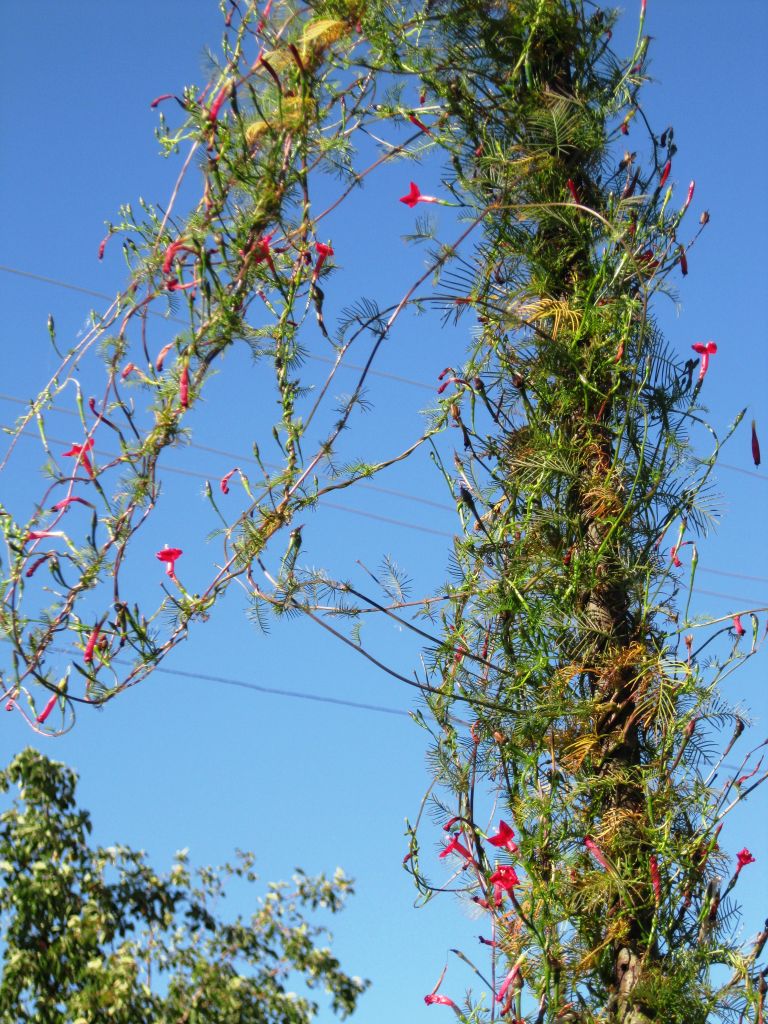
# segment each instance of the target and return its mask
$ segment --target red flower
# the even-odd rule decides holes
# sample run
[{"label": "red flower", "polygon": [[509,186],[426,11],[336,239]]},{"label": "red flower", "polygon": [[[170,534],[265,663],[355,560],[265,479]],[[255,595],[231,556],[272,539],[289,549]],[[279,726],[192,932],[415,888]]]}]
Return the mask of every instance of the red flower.
[{"label": "red flower", "polygon": [[137,369],[136,365],[133,362],[128,362],[121,372],[121,380],[125,380],[129,375]]},{"label": "red flower", "polygon": [[166,547],[162,550],[157,552],[156,557],[161,561],[166,563],[166,573],[170,578],[175,580],[175,563],[178,558],[182,556],[183,552],[182,549]]},{"label": "red flower", "polygon": [[313,282],[317,280],[321,269],[326,259],[334,255],[334,251],[331,246],[321,242],[316,242],[315,247],[318,257],[313,273],[312,278]]},{"label": "red flower", "polygon": [[733,627],[735,632],[738,637],[740,637],[744,635],[746,631],[741,621],[740,615],[735,615],[733,618]]},{"label": "red flower", "polygon": [[671,560],[675,568],[681,568],[683,564],[678,555],[678,546],[676,545],[670,549],[670,554]]},{"label": "red flower", "polygon": [[186,251],[192,251],[181,239],[170,244],[166,250],[162,266],[162,274],[167,277],[170,273],[176,253],[181,250]]},{"label": "red flower", "polygon": [[662,171],[659,183],[659,188],[662,188],[666,182],[670,174],[671,170],[671,160],[667,160]]},{"label": "red flower", "polygon": [[270,251],[270,242],[275,232],[272,232],[259,238],[253,245],[248,254],[241,250],[240,253],[243,257],[255,254],[255,263],[257,264],[265,260],[273,273],[276,273],[275,268]]},{"label": "red flower", "polygon": [[448,845],[439,854],[440,860],[452,853],[456,853],[463,857],[466,864],[472,862],[472,855],[459,841],[458,835],[454,835]]},{"label": "red flower", "polygon": [[218,115],[221,107],[227,98],[230,92],[230,84],[226,83],[219,92],[213,102],[208,113],[211,121],[216,121]]},{"label": "red flower", "polygon": [[428,203],[434,203],[439,201],[436,197],[426,196],[421,193],[415,182],[410,181],[410,190],[408,194],[399,198],[399,201],[412,208],[417,204],[421,202]]},{"label": "red flower", "polygon": [[683,276],[687,276],[688,272],[688,266],[687,255],[685,249],[681,247],[680,252],[680,256],[679,260],[681,271]]},{"label": "red flower", "polygon": [[87,452],[93,449],[94,443],[93,438],[89,438],[83,445],[73,443],[70,450],[63,453],[63,457],[76,457],[77,461],[75,467],[75,472],[78,465],[82,464],[91,478],[95,477],[94,476],[93,468],[88,457]]},{"label": "red flower", "polygon": [[171,98],[175,98],[173,94],[163,94],[158,96],[150,102],[150,107],[154,109],[162,102],[166,100]]},{"label": "red flower", "polygon": [[704,343],[694,343],[691,348],[696,352],[701,355],[701,365],[698,380],[702,381],[706,374],[709,364],[709,357],[717,352],[717,344],[712,341]]},{"label": "red flower", "polygon": [[49,716],[56,704],[59,696],[59,694],[55,692],[49,699],[42,711],[37,715],[36,720],[40,724],[44,723]]},{"label": "red flower", "polygon": [[494,836],[489,836],[487,841],[494,846],[507,849],[511,853],[516,853],[518,848],[516,843],[513,842],[514,832],[502,819],[499,824],[498,833]]},{"label": "red flower", "polygon": [[519,884],[519,878],[514,868],[508,865],[504,865],[496,868],[495,872],[490,876],[489,881],[494,887],[494,893],[497,897],[503,891],[510,892],[514,886]]},{"label": "red flower", "polygon": [[580,198],[576,187],[572,179],[568,178],[566,183],[569,191],[573,199],[576,204],[580,204]]},{"label": "red flower", "polygon": [[743,867],[747,865],[755,862],[755,858],[747,848],[744,848],[737,853],[737,859],[736,875],[737,877]]},{"label": "red flower", "polygon": [[98,259],[102,261],[104,254],[106,245],[111,235],[111,231],[102,239],[99,245],[98,252]]},{"label": "red flower", "polygon": [[432,134],[428,127],[417,117],[412,114],[408,116],[408,120],[417,127],[423,132],[429,135]]},{"label": "red flower", "polygon": [[34,530],[27,533],[25,544],[31,540],[38,540],[47,538],[60,537],[65,535],[60,531]]},{"label": "red flower", "polygon": [[751,446],[753,459],[755,467],[759,467],[761,462],[760,447],[756,430],[756,423],[753,418],[751,426]]}]

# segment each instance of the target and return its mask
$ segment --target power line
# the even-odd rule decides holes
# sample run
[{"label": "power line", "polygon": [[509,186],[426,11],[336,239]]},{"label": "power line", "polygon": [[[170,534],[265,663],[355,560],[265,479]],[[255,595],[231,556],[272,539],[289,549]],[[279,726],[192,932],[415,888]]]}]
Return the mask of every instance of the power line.
[{"label": "power line", "polygon": [[[321,499],[322,507],[339,511],[410,530],[453,540],[455,533],[418,524],[347,506],[342,504]],[[694,587],[693,592],[708,596],[718,597],[753,605],[759,605],[764,602],[760,599],[712,591]],[[706,569],[702,567],[699,571],[753,582],[768,583],[768,577],[751,576],[718,569]],[[192,470],[165,465],[162,471],[208,482],[211,476]],[[48,436],[47,440],[65,447],[71,445],[71,440]],[[111,458],[117,454],[102,449],[94,448],[94,453]],[[22,431],[22,437],[38,437],[33,431]]]},{"label": "power line", "polygon": [[303,692],[264,686],[233,678],[188,671],[165,668],[159,666],[152,671],[165,673],[170,675],[237,687],[265,694],[343,706],[374,712],[406,717],[410,717],[408,712],[398,709]]},{"label": "power line", "polygon": [[[67,282],[11,267],[0,265],[0,271],[101,299],[110,302],[115,301],[115,296],[89,289]],[[425,384],[402,376],[373,369],[369,369],[367,374],[434,393],[434,385]],[[188,326],[188,322],[177,317],[170,316],[150,310],[151,315],[161,316],[166,321]],[[326,364],[334,364],[336,360],[329,357],[316,354],[307,354],[308,359]],[[349,370],[362,371],[366,368],[362,364],[343,363],[342,367]]]},{"label": "power line", "polygon": [[[379,713],[405,717],[410,717],[409,713],[401,709],[315,694],[304,691],[298,691],[266,686],[235,678],[157,666],[152,671],[180,677],[236,687],[264,694],[335,705]],[[50,652],[69,656],[71,652],[59,647],[49,647]],[[129,666],[123,659],[112,659],[113,664]],[[6,642],[11,642],[6,638],[1,638]]]},{"label": "power line", "polygon": [[[369,490],[421,504],[447,512],[453,511],[452,507],[444,503],[437,502],[399,490],[365,482],[361,480],[357,482],[356,486],[361,489]],[[184,446],[203,452],[229,458],[235,463],[247,462],[254,465],[260,464],[254,457],[225,450],[205,445],[189,440]],[[29,406],[29,401],[16,396],[0,393],[0,400],[18,405]],[[49,409],[57,413],[77,418],[78,414],[72,410],[53,404]],[[268,461],[261,464],[268,468],[279,469],[277,465]],[[112,458],[115,453],[105,452],[100,452]],[[56,443],[70,443],[60,441]]]}]

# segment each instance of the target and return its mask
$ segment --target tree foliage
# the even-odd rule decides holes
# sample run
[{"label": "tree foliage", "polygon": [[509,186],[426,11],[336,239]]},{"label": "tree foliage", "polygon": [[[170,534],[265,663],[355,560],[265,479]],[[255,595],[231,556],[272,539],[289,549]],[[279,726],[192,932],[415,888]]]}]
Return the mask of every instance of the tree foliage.
[{"label": "tree foliage", "polygon": [[[453,886],[432,882],[435,829],[418,816],[406,862],[424,898],[452,887],[485,910],[490,934],[491,979],[462,1006],[436,990],[427,997],[470,1022],[489,1019],[488,998],[506,1019],[644,1024],[650,1021],[762,1020],[766,981],[758,962],[767,934],[742,947],[729,894],[751,857],[745,848],[732,869],[717,845],[724,818],[766,776],[749,750],[739,778],[718,782],[718,767],[745,732],[746,714],[721,696],[718,683],[760,646],[759,610],[741,609],[724,620],[691,616],[690,597],[701,538],[712,516],[709,476],[722,446],[701,405],[716,344],[697,340],[681,355],[665,340],[654,317],[653,300],[687,272],[687,254],[709,217],[689,226],[698,201],[693,181],[679,197],[672,176],[675,131],[649,125],[641,102],[649,51],[643,0],[634,51],[622,57],[610,47],[614,13],[576,0],[517,0],[508,4],[324,0],[314,5],[227,6],[222,64],[206,92],[184,91],[180,128],[162,121],[158,137],[168,153],[189,144],[180,182],[200,163],[199,201],[187,218],[177,211],[178,188],[167,208],[126,209],[108,234],[124,233],[131,285],[62,367],[18,429],[44,414],[97,341],[107,355],[103,397],[91,403],[67,471],[52,462],[50,487],[28,520],[3,517],[9,557],[1,625],[17,651],[6,694],[32,724],[72,723],[76,705],[108,701],[151,671],[234,583],[244,588],[258,623],[264,610],[309,617],[421,692],[416,718],[431,733],[431,810],[452,836],[440,857],[458,857]],[[279,420],[255,440],[256,475],[234,470],[219,485],[223,495],[238,481],[246,498],[234,517],[208,492],[224,549],[212,578],[198,594],[184,587],[178,548],[159,551],[170,581],[161,608],[146,611],[124,593],[124,553],[159,501],[159,462],[164,449],[182,442],[214,366],[233,344],[246,344],[279,400]],[[458,508],[449,582],[413,610],[395,565],[382,574],[380,594],[302,563],[299,513],[428,447]],[[394,304],[358,299],[334,323],[326,323],[325,292],[333,283],[335,253],[321,226],[381,165],[425,158],[444,161],[440,194],[424,195],[414,181],[400,201],[456,211],[444,239],[433,221],[417,218],[412,240],[427,246],[428,266]],[[443,369],[432,414],[413,443],[380,459],[346,461],[345,435],[366,403],[364,387],[383,344],[409,310],[430,311],[467,328],[463,363]],[[393,618],[426,641],[423,671],[415,677],[362,646],[359,621],[373,613]],[[146,312],[180,304],[188,323],[168,344],[152,344]],[[328,408],[338,367],[360,349],[364,366],[351,396]],[[323,338],[332,370],[319,380],[306,361],[305,337]],[[45,655],[68,636],[76,676],[57,677]],[[109,431],[120,452],[97,466],[92,442]],[[321,172],[339,180],[335,199],[315,201]]]},{"label": "tree foliage", "polygon": [[169,873],[160,876],[149,864],[144,853],[122,845],[103,847],[90,844],[91,816],[76,803],[76,774],[30,748],[18,755],[0,774],[1,791],[18,790],[17,800],[0,816],[0,911],[3,923],[0,1021],[45,1024],[188,1024],[216,1022],[236,1024],[309,1024],[319,1011],[312,990],[327,992],[333,1011],[344,1017],[353,1011],[367,983],[346,974],[326,943],[327,931],[306,918],[319,912],[338,913],[353,885],[339,870],[332,879],[296,874],[291,883],[271,884],[250,918],[226,919],[220,908],[228,880],[255,883],[253,854],[239,853],[236,863],[191,871],[185,851],[179,852]]}]

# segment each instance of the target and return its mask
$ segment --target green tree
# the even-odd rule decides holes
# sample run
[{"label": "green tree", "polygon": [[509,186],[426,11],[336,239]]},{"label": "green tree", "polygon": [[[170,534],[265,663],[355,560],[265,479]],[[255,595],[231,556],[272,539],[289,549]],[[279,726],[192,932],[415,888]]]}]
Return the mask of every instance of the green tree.
[{"label": "green tree", "polygon": [[[339,869],[332,879],[295,874],[291,883],[271,884],[250,919],[225,920],[217,909],[228,878],[256,882],[251,854],[239,852],[236,864],[190,871],[185,852],[179,852],[169,873],[161,876],[148,864],[144,853],[124,846],[96,847],[89,844],[90,815],[76,804],[76,775],[72,770],[28,748],[0,773],[0,790],[18,789],[18,797],[0,818],[0,910],[3,924],[0,1020],[5,1024],[107,1024],[248,1024],[307,1024],[319,1011],[309,989],[325,990],[335,1013],[344,1017],[353,1011],[368,983],[346,974],[326,944],[327,930],[306,920],[307,912],[339,912],[353,885]],[[308,990],[302,995],[290,990],[296,985]]]}]

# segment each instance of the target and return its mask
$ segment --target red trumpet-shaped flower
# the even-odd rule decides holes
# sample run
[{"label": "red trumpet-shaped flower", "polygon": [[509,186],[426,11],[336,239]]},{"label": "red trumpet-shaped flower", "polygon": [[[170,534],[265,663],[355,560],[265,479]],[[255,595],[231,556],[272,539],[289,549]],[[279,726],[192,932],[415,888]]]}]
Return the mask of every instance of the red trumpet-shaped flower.
[{"label": "red trumpet-shaped flower", "polygon": [[572,179],[568,178],[566,184],[574,202],[574,203],[579,204],[580,200],[579,194],[575,184]]},{"label": "red trumpet-shaped flower", "polygon": [[166,544],[166,547],[156,553],[156,558],[165,563],[166,563],[166,573],[170,578],[175,580],[175,564],[178,559],[183,553],[182,549],[168,547]]},{"label": "red trumpet-shaped flower", "polygon": [[93,438],[89,438],[83,445],[73,443],[69,451],[63,453],[63,457],[76,457],[77,460],[76,465],[82,464],[91,478],[94,478],[94,471],[87,453],[93,449],[94,443]]},{"label": "red trumpet-shaped flower", "polygon": [[472,856],[466,847],[461,844],[458,835],[454,835],[451,840],[441,852],[439,856],[441,860],[452,853],[456,853],[463,857],[466,864],[472,862]]},{"label": "red trumpet-shaped flower", "polygon": [[737,853],[737,865],[735,874],[738,875],[744,866],[755,862],[755,858],[747,848],[744,848]]},{"label": "red trumpet-shaped flower", "polygon": [[704,343],[701,342],[692,344],[692,349],[697,353],[701,355],[701,362],[698,380],[702,381],[706,375],[709,365],[710,356],[717,353],[717,344],[712,341]]},{"label": "red trumpet-shaped flower", "polygon": [[671,160],[667,160],[662,171],[660,178],[659,184],[659,188],[663,187],[669,177],[671,170]]},{"label": "red trumpet-shaped flower", "polygon": [[320,242],[316,242],[315,247],[318,257],[314,269],[312,277],[313,283],[318,278],[322,267],[327,258],[334,256],[334,250],[330,245]]},{"label": "red trumpet-shaped flower", "polygon": [[519,878],[514,868],[508,865],[498,866],[489,879],[494,888],[494,894],[497,898],[502,892],[510,892],[515,886],[519,884]]},{"label": "red trumpet-shaped flower", "polygon": [[493,845],[499,848],[504,848],[514,854],[518,849],[517,844],[513,842],[514,832],[502,819],[499,824],[499,828],[496,835],[488,837],[488,842]]},{"label": "red trumpet-shaped flower", "polygon": [[410,181],[410,189],[408,194],[399,198],[399,201],[412,208],[420,202],[427,203],[435,203],[439,201],[436,197],[423,195],[415,182]]}]

